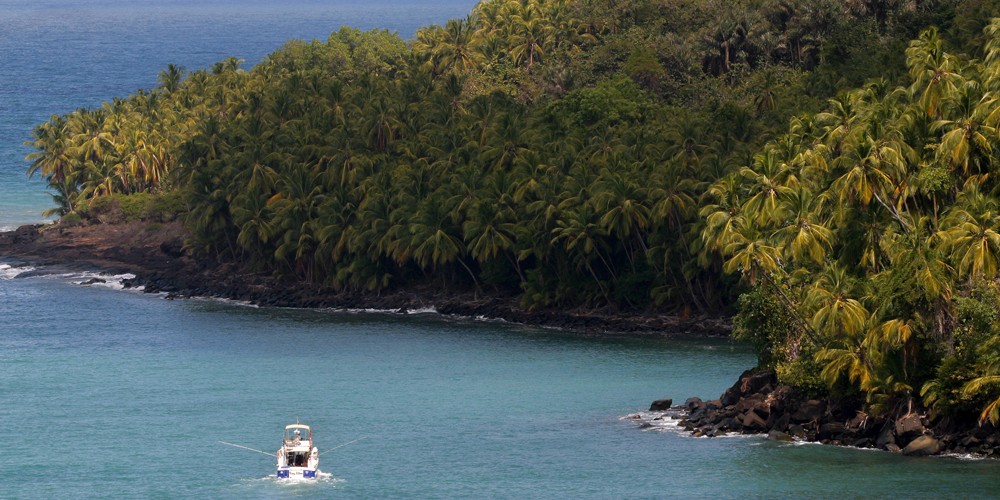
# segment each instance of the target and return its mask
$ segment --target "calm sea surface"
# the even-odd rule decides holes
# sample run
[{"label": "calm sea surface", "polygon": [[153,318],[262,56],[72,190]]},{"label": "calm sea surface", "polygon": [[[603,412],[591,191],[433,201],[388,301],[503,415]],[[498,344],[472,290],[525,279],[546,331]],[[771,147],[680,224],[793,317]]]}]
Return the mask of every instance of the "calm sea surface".
[{"label": "calm sea surface", "polygon": [[[0,265],[0,498],[248,498],[325,497],[365,498],[966,497],[996,496],[1000,490],[1000,462],[957,458],[909,459],[891,454],[807,445],[776,444],[757,438],[695,439],[669,429],[645,430],[622,418],[658,398],[717,397],[754,358],[747,348],[726,341],[634,339],[574,335],[489,322],[447,320],[429,313],[405,315],[260,309],[208,300],[175,301],[118,289],[114,276],[105,285],[81,286],[89,274]],[[341,25],[388,28],[408,37],[420,26],[466,15],[475,1],[354,1],[242,2],[0,1],[0,228],[41,221],[40,212],[51,205],[39,181],[25,180],[24,145],[34,125],[50,116],[155,85],[156,73],[170,62],[195,70],[232,55],[254,63],[289,38],[322,38]],[[218,444],[223,440],[272,453],[278,446],[281,427],[298,419],[313,426],[321,451],[361,437],[365,439],[322,456],[323,479],[313,484],[289,484],[272,479],[274,458]]]}]

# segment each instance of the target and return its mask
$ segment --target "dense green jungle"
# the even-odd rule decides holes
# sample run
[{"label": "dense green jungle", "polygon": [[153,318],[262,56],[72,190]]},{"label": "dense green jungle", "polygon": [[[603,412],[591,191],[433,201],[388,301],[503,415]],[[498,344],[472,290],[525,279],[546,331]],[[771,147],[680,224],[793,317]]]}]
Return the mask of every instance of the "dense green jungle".
[{"label": "dense green jungle", "polygon": [[157,87],[51,119],[34,129],[29,173],[44,176],[54,196],[61,225],[143,219],[156,223],[180,217],[190,230],[189,252],[354,293],[371,293],[429,283],[442,289],[518,297],[523,308],[574,307],[682,315],[734,314],[733,335],[756,345],[762,367],[776,370],[782,382],[812,393],[863,396],[869,412],[887,414],[922,405],[941,416],[1000,418],[1000,197],[1000,156],[1000,20],[997,0],[485,0],[465,18],[421,29],[411,41],[386,31],[337,30],[326,40],[292,40],[249,70],[233,58],[206,69],[164,68]]}]

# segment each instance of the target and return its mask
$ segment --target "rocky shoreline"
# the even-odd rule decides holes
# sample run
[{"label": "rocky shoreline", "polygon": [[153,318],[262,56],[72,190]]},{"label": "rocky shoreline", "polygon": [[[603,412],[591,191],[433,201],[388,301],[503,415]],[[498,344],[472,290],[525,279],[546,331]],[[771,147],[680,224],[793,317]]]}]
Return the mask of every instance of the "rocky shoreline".
[{"label": "rocky shoreline", "polygon": [[167,298],[207,297],[228,299],[272,307],[391,310],[400,311],[433,309],[441,314],[461,317],[495,319],[521,324],[564,329],[583,332],[667,336],[725,337],[729,335],[731,324],[726,317],[682,317],[653,313],[624,313],[607,310],[576,310],[554,309],[528,311],[518,307],[516,296],[498,293],[487,295],[473,291],[448,291],[429,283],[417,284],[393,292],[380,294],[344,293],[310,283],[253,272],[233,263],[219,263],[195,258],[187,253],[183,244],[186,233],[180,223],[129,222],[113,224],[23,226],[13,231],[0,233],[0,260],[10,263],[56,266],[116,273],[131,273],[137,277],[125,281],[125,287],[143,287],[146,292],[167,294]]},{"label": "rocky shoreline", "polygon": [[633,415],[633,419],[647,426],[666,419],[676,420],[679,427],[697,437],[715,437],[734,434],[759,434],[776,441],[801,441],[852,447],[884,450],[910,456],[924,456],[945,454],[987,457],[1000,457],[1000,430],[987,421],[980,425],[976,419],[961,421],[945,418],[936,419],[920,408],[910,408],[895,418],[869,416],[864,411],[861,399],[810,399],[791,387],[779,384],[775,373],[746,371],[718,400],[703,401],[699,398],[689,398],[681,405],[674,405],[671,399],[655,400],[650,407],[651,416]]}]

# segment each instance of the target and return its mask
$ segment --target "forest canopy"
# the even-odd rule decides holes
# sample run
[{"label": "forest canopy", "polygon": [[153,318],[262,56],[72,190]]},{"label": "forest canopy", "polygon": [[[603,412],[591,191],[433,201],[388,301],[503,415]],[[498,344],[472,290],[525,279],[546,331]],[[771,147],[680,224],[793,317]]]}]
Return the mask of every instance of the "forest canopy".
[{"label": "forest canopy", "polygon": [[387,31],[341,28],[325,40],[292,40],[249,70],[234,58],[191,72],[171,64],[161,72],[158,87],[51,119],[34,130],[29,172],[45,177],[65,224],[121,217],[182,218],[190,230],[190,252],[359,294],[431,282],[443,288],[518,295],[524,308],[581,307],[691,314],[737,311],[734,334],[758,345],[762,365],[775,367],[785,382],[818,390],[862,393],[873,407],[889,411],[919,394],[938,411],[999,416],[1000,343],[996,310],[1000,220],[996,180],[1000,77],[1000,25],[988,21],[1000,8],[992,0],[741,0],[495,0],[482,2],[465,18],[423,28],[409,41]]}]

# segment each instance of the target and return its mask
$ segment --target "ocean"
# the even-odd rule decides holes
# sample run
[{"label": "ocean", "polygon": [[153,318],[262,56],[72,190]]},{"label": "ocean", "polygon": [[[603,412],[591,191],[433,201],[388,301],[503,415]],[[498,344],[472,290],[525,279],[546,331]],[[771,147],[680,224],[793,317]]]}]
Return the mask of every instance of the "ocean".
[{"label": "ocean", "polygon": [[[767,441],[760,437],[693,438],[670,425],[642,428],[626,416],[644,411],[653,399],[717,398],[755,359],[749,347],[722,339],[673,339],[588,335],[488,321],[449,319],[425,310],[406,315],[381,312],[273,309],[215,300],[178,300],[121,289],[121,276],[100,276],[105,283],[83,285],[97,274],[51,267],[35,269],[0,260],[0,444],[0,498],[713,498],[990,497],[1000,492],[1000,462],[962,457],[909,458],[882,452]],[[420,26],[466,15],[475,1],[296,1],[290,2],[181,0],[151,3],[107,0],[0,2],[0,228],[45,221],[41,213],[52,205],[39,179],[26,179],[24,157],[32,128],[47,118],[155,85],[157,73],[170,62],[196,70],[233,55],[253,64],[289,38],[322,38],[341,26],[390,29],[408,38]],[[320,481],[294,483],[274,479],[274,457],[222,444],[233,443],[274,454],[284,425],[298,421],[311,425],[322,452]]]}]

